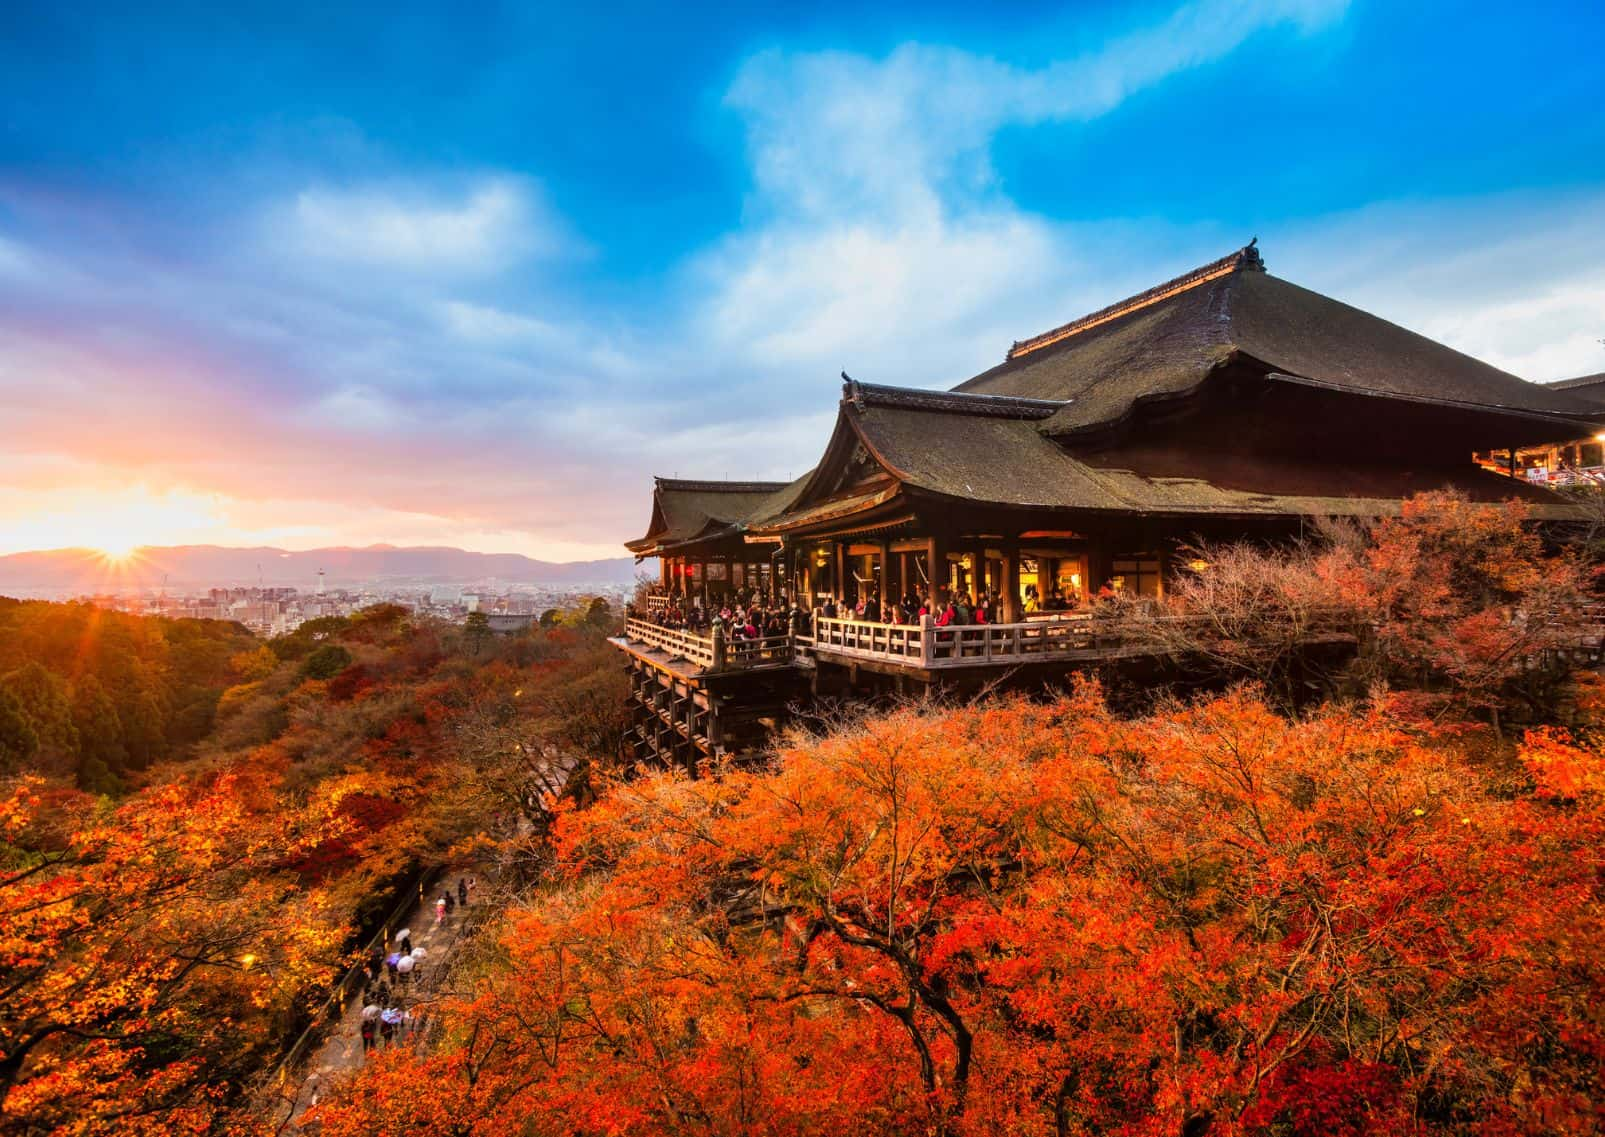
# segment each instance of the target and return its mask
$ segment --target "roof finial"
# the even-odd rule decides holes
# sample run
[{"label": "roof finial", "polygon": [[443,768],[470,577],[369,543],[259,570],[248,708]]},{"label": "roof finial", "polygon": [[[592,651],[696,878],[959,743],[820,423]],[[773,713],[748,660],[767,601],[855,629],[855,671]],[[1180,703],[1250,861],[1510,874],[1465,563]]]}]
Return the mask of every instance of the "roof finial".
[{"label": "roof finial", "polygon": [[1265,265],[1262,257],[1257,247],[1257,235],[1255,235],[1241,253],[1241,259],[1243,267],[1261,271],[1265,271]]}]

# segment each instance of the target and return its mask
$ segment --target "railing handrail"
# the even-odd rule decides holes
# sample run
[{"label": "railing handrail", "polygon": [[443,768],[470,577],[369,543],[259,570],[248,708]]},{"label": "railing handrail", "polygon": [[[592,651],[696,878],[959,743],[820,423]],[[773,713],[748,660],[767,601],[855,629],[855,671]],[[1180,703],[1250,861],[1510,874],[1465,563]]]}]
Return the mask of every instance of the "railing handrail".
[{"label": "railing handrail", "polygon": [[625,623],[625,638],[664,651],[671,659],[682,659],[709,669],[766,665],[779,662],[790,663],[796,653],[791,633],[751,638],[702,634],[685,629],[664,627],[651,621],[631,616]]}]

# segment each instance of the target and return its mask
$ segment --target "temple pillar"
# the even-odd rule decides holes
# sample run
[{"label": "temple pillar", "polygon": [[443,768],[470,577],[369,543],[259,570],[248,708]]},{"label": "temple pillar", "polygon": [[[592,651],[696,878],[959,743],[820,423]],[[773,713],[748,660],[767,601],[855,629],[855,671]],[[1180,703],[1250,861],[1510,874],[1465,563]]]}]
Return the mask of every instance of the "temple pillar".
[{"label": "temple pillar", "polygon": [[1021,608],[1019,569],[1020,558],[1017,543],[1005,543],[1001,551],[1001,599],[1003,622],[1008,623],[1018,622],[1022,619]]}]

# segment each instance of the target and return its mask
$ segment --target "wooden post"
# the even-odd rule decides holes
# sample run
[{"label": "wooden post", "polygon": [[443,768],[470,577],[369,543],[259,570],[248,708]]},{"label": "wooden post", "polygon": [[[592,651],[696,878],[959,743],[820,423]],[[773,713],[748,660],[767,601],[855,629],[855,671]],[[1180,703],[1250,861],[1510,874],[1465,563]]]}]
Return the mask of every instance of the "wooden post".
[{"label": "wooden post", "polygon": [[928,610],[920,619],[921,637],[921,648],[920,661],[922,666],[929,667],[935,656],[935,631],[933,618]]},{"label": "wooden post", "polygon": [[726,646],[723,619],[717,616],[713,619],[711,628],[712,664],[709,670],[716,672],[724,669],[726,660]]},{"label": "wooden post", "polygon": [[834,543],[836,570],[834,588],[838,609],[847,603],[848,597],[846,586],[846,558],[845,545],[839,541]]},{"label": "wooden post", "polygon": [[927,569],[929,580],[926,588],[930,595],[929,600],[933,604],[940,600],[939,591],[946,586],[948,575],[945,546],[937,536],[933,535],[928,539],[927,556],[928,564]]},{"label": "wooden post", "polygon": [[882,609],[881,614],[881,622],[889,622],[884,608],[891,598],[891,560],[889,544],[886,540],[881,540],[879,544],[880,575],[879,594],[877,598]]},{"label": "wooden post", "polygon": [[1017,542],[1005,542],[1001,549],[1001,595],[1003,623],[1017,623],[1021,618],[1021,607],[1019,573],[1020,560]]}]

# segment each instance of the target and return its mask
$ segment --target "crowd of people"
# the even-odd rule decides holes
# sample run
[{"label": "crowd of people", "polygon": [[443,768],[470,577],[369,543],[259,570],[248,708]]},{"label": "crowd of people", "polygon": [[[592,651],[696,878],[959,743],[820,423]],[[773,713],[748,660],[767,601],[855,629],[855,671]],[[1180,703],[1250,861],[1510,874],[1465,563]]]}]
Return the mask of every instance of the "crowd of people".
[{"label": "crowd of people", "polygon": [[[765,599],[756,589],[749,592],[738,591],[722,599],[717,607],[705,607],[700,599],[670,595],[660,610],[646,614],[632,611],[632,615],[643,616],[659,626],[705,634],[710,632],[715,619],[719,620],[728,639],[745,640],[784,636],[790,633],[793,615],[789,602],[784,594]],[[806,613],[798,612],[798,618],[806,619]]]},{"label": "crowd of people", "polygon": [[[422,1031],[426,1012],[420,1001],[430,954],[428,948],[421,943],[414,943],[411,928],[401,928],[385,948],[374,948],[365,963],[366,980],[359,1029],[364,1055],[377,1049],[407,1044]],[[436,929],[446,924],[458,908],[468,909],[475,881],[466,875],[458,879],[454,888],[448,885],[434,901]]]},{"label": "crowd of people", "polygon": [[[855,603],[839,603],[832,597],[826,597],[818,611],[822,618],[900,625],[917,624],[928,614],[935,626],[1001,623],[1003,607],[999,592],[984,590],[975,595],[964,589],[943,589],[924,594],[909,592],[895,600],[882,601],[876,592],[865,589]],[[695,597],[668,595],[662,607],[652,613],[631,612],[660,626],[707,635],[716,619],[720,621],[727,637],[739,640],[787,635],[795,618],[805,635],[812,616],[805,610],[792,611],[783,593],[767,602],[755,591],[747,595],[739,592],[720,601],[717,610]],[[1081,595],[1054,587],[1044,597],[1033,584],[1024,589],[1021,608],[1026,615],[1071,611],[1081,607]]]}]

